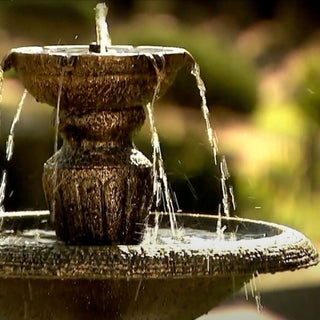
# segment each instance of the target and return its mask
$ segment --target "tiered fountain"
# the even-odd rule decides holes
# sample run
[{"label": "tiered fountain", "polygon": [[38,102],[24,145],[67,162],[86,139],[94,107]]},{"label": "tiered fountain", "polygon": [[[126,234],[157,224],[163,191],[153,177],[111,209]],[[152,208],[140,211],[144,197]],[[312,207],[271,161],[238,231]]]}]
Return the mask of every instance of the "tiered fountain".
[{"label": "tiered fountain", "polygon": [[[31,319],[74,320],[95,319],[122,320],[193,319],[205,313],[239,288],[255,274],[299,269],[318,264],[317,250],[301,233],[286,227],[268,223],[237,218],[220,218],[208,215],[179,214],[179,223],[185,229],[179,239],[169,235],[170,215],[164,214],[158,231],[149,242],[147,237],[158,213],[149,213],[152,200],[152,165],[133,145],[131,139],[133,132],[142,125],[145,119],[144,106],[154,98],[156,90],[163,94],[181,67],[193,68],[195,62],[185,50],[178,48],[152,47],[109,46],[100,54],[99,44],[90,46],[66,46],[26,47],[13,49],[2,62],[3,71],[14,68],[29,93],[39,101],[55,106],[58,116],[56,123],[63,141],[62,147],[44,166],[43,185],[50,212],[26,212],[2,213],[2,232],[0,240],[0,318],[11,320]],[[216,233],[217,221],[226,229],[223,233]],[[147,219],[149,227],[144,229]]]}]

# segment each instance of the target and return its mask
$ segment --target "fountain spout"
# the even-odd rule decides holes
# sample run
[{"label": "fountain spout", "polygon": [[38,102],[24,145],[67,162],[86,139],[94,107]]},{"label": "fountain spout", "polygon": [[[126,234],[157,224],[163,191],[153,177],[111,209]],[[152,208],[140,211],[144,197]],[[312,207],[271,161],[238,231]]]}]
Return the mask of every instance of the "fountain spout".
[{"label": "fountain spout", "polygon": [[96,25],[97,41],[97,45],[98,45],[100,49],[100,53],[102,54],[106,53],[107,49],[107,48],[111,46],[111,41],[108,30],[108,26],[106,21],[106,17],[108,12],[108,8],[105,3],[98,3],[95,9],[96,11]]}]

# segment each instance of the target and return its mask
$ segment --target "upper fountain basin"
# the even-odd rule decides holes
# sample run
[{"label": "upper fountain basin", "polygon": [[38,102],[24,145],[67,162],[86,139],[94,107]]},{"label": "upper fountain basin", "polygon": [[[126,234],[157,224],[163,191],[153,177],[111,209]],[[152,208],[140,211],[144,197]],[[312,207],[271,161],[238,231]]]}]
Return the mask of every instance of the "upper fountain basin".
[{"label": "upper fountain basin", "polygon": [[90,52],[88,46],[63,46],[25,47],[12,49],[2,62],[1,66],[4,71],[14,68],[26,89],[39,101],[56,107],[60,90],[61,92],[60,107],[68,110],[73,109],[81,111],[90,109],[101,110],[144,105],[152,99],[159,80],[160,82],[160,95],[164,93],[173,81],[178,71],[183,67],[192,68],[193,64],[193,57],[183,48],[152,46],[111,46],[105,54]]}]

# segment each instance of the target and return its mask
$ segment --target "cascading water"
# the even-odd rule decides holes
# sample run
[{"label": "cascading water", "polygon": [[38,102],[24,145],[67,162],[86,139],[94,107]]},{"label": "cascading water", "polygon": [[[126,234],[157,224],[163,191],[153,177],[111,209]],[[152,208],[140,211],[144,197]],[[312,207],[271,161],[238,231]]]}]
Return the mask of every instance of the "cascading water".
[{"label": "cascading water", "polygon": [[[169,188],[167,176],[164,168],[164,164],[161,149],[160,142],[154,118],[154,104],[157,97],[160,91],[160,87],[162,79],[162,71],[158,68],[156,60],[154,56],[150,54],[151,55],[147,55],[152,63],[157,77],[157,82],[152,98],[151,102],[147,103],[146,107],[148,115],[151,133],[151,142],[153,149],[152,157],[153,159],[153,194],[155,198],[155,204],[157,209],[159,209],[159,205],[163,200],[165,212],[169,214],[170,219],[170,223],[171,233],[174,238],[178,229],[174,208],[173,202]],[[154,234],[156,238],[159,225],[159,215],[157,215],[156,218]],[[165,62],[164,58],[159,53],[157,56],[160,60],[164,67]]]},{"label": "cascading water", "polygon": [[[18,107],[15,115],[12,122],[6,144],[6,162],[10,162],[13,156],[14,142],[15,128],[20,118],[20,117],[28,91],[24,89],[24,92],[18,105]],[[7,180],[7,170],[3,168],[2,175],[0,189],[0,212],[5,212],[3,204],[5,199],[6,186]]]},{"label": "cascading water", "polygon": [[[0,204],[1,202],[0,212],[5,212],[5,207],[4,209],[3,203],[5,199],[6,184],[7,180],[7,171],[3,169],[2,174],[0,188]],[[2,226],[2,223],[1,224]]]},{"label": "cascading water", "polygon": [[8,163],[11,159],[13,154],[14,142],[14,136],[16,124],[18,123],[24,104],[27,94],[28,93],[25,89],[19,104],[15,115],[11,125],[10,130],[8,137],[8,139],[6,145],[6,160]]},{"label": "cascading water", "polygon": [[201,107],[203,114],[206,126],[208,137],[209,142],[212,150],[211,150],[213,154],[215,164],[217,165],[218,145],[217,138],[215,133],[212,127],[210,119],[210,114],[209,110],[207,106],[206,93],[206,88],[200,74],[200,66],[195,62],[194,61],[194,65],[191,71],[191,74],[195,77],[197,85],[201,99]]},{"label": "cascading water", "polygon": [[[155,57],[151,54],[149,54],[150,59],[155,69],[157,75],[158,81],[152,100],[147,106],[151,131],[153,150],[153,164],[154,186],[154,192],[157,204],[159,204],[162,198],[164,201],[164,207],[170,216],[172,234],[174,237],[178,226],[176,221],[174,208],[172,199],[168,185],[167,177],[164,168],[159,139],[154,120],[154,116],[153,105],[160,90],[161,78],[161,71],[158,67]],[[222,193],[222,202],[223,214],[230,217],[230,202],[232,206],[235,211],[236,205],[232,186],[228,186],[228,180],[230,176],[226,160],[224,155],[220,156],[218,161],[219,152],[217,138],[210,121],[210,113],[208,108],[205,94],[206,90],[205,85],[200,74],[200,68],[196,61],[193,60],[193,67],[190,73],[195,77],[201,100],[201,107],[206,126],[209,143],[213,154],[214,162],[219,168],[221,176],[220,180]],[[217,232],[221,235],[223,231],[219,222],[217,228]],[[161,61],[161,55],[157,55],[159,61]],[[155,231],[157,229],[158,222],[156,223]],[[221,213],[219,209],[219,217],[221,217]],[[186,54],[190,55],[186,50]]]},{"label": "cascading water", "polygon": [[[54,128],[55,126],[54,147],[54,153],[55,155],[58,151],[59,132],[60,118],[60,106],[62,90],[63,86],[63,82],[65,70],[63,67],[62,69],[59,82],[58,91],[58,95],[56,108],[55,119],[55,123]],[[58,160],[56,156],[54,166],[54,190],[57,189],[58,179]],[[52,222],[53,222],[55,218],[54,215],[56,207],[56,199],[54,198],[52,203],[53,213],[51,218]]]},{"label": "cascading water", "polygon": [[234,211],[236,207],[236,204],[233,191],[233,187],[228,185],[228,180],[230,176],[226,160],[224,155],[221,156],[221,161],[218,157],[219,151],[218,147],[218,143],[216,135],[212,127],[210,119],[210,113],[207,105],[206,94],[206,88],[200,74],[200,67],[195,60],[193,69],[191,70],[191,74],[195,77],[197,85],[201,99],[201,107],[206,126],[207,131],[208,139],[213,155],[215,165],[219,166],[221,177],[220,176],[222,195],[222,202],[223,212],[226,216],[230,216],[230,200]]},{"label": "cascading water", "polygon": [[[153,149],[152,157],[153,159],[153,191],[156,209],[159,209],[162,201],[165,212],[169,214],[170,220],[171,235],[175,238],[178,227],[175,215],[173,200],[170,190],[168,181],[164,165],[159,138],[154,118],[154,104],[159,94],[161,88],[162,74],[161,66],[163,69],[165,62],[164,57],[159,53],[155,54],[147,53],[140,53],[147,56],[150,60],[156,73],[157,81],[151,101],[146,104],[151,132],[151,142]],[[201,107],[207,130],[208,139],[213,155],[215,165],[219,166],[221,177],[222,202],[223,214],[230,217],[230,200],[235,210],[235,201],[232,186],[227,187],[227,182],[230,177],[225,157],[221,156],[218,164],[218,154],[219,152],[217,138],[210,121],[210,113],[208,108],[205,94],[206,90],[205,85],[200,74],[200,67],[193,58],[193,67],[190,73],[195,77],[201,100]],[[106,53],[106,48],[111,47],[111,41],[106,20],[108,9],[104,3],[96,5],[96,19],[97,43],[100,48],[100,53]],[[156,216],[156,221],[153,233],[156,238],[158,228],[159,220],[161,214]],[[221,234],[221,229],[217,225],[217,231]],[[186,50],[185,54],[192,56]],[[157,61],[160,61],[160,67],[158,66]]]}]

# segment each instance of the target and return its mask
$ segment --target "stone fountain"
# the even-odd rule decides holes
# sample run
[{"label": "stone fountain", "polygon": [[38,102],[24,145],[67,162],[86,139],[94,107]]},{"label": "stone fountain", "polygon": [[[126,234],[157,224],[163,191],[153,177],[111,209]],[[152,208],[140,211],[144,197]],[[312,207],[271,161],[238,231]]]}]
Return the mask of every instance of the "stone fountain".
[{"label": "stone fountain", "polygon": [[[44,165],[43,186],[50,211],[2,213],[0,248],[0,317],[8,320],[25,319],[79,320],[83,319],[134,320],[154,320],[193,319],[205,313],[243,286],[245,282],[257,274],[304,268],[318,263],[318,253],[309,240],[299,232],[280,225],[243,219],[181,213],[176,215],[185,232],[182,238],[167,242],[166,231],[170,224],[170,215],[163,214],[156,239],[151,242],[144,240],[159,213],[149,213],[152,202],[152,166],[149,160],[133,146],[132,135],[145,121],[144,106],[153,99],[156,88],[163,94],[173,81],[177,72],[184,67],[191,70],[195,61],[184,49],[164,47],[109,46],[104,53],[97,53],[94,46],[73,46],[24,47],[11,50],[2,62],[2,69],[6,71],[13,68],[30,94],[37,100],[56,107],[56,124],[64,144]],[[226,229],[222,235],[216,232],[217,222]]]},{"label": "stone fountain", "polygon": [[44,164],[43,185],[50,211],[54,217],[55,229],[59,238],[69,243],[102,244],[119,243],[126,244],[138,242],[140,233],[150,208],[152,197],[152,166],[149,160],[132,146],[132,133],[143,124],[145,117],[144,105],[152,99],[158,78],[151,60],[147,54],[161,55],[164,59],[155,59],[158,68],[164,70],[161,83],[162,93],[169,86],[178,70],[183,66],[191,63],[191,58],[183,49],[171,48],[116,46],[109,48],[110,54],[101,55],[89,52],[89,46],[55,46],[41,48],[33,47],[14,49],[3,62],[3,69],[7,70],[13,67],[19,75],[25,87],[38,101],[59,107],[58,129],[63,139],[63,147]]}]

